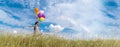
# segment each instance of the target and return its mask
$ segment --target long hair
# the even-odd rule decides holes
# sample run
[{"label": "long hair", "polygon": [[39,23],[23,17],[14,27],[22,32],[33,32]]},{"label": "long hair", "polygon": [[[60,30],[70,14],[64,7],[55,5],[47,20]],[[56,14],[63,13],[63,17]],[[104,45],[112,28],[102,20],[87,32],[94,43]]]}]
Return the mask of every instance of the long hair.
[{"label": "long hair", "polygon": [[34,31],[36,30],[36,25],[39,26],[38,22],[39,23],[38,21],[35,22]]},{"label": "long hair", "polygon": [[35,23],[35,25],[39,23],[37,20]]}]

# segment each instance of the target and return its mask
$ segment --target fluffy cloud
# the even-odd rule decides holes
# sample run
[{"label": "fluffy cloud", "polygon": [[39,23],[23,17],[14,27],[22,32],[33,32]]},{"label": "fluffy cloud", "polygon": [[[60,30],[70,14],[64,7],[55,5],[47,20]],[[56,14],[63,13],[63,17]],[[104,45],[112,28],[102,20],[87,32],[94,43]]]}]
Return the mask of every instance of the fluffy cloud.
[{"label": "fluffy cloud", "polygon": [[17,34],[17,31],[15,30],[12,32],[15,34]]},{"label": "fluffy cloud", "polygon": [[55,25],[51,24],[49,27],[51,32],[59,32],[63,30],[64,28],[59,25]]},{"label": "fluffy cloud", "polygon": [[[119,15],[119,11],[114,10],[114,8],[111,10],[106,9],[104,5],[101,3],[104,3],[100,0],[76,0],[72,2],[60,2],[60,0],[56,0],[58,1],[53,2],[55,1],[50,1],[47,3],[51,5],[48,5],[49,8],[47,14],[48,16],[49,14],[48,21],[52,20],[52,22],[54,22],[58,24],[59,24],[64,27],[68,27],[78,31],[81,32],[81,31],[88,32],[89,32],[89,34],[85,33],[87,34],[86,37],[90,37],[88,36],[94,37],[95,35],[106,36],[112,36],[116,37],[117,35],[118,34],[114,35],[109,35],[112,33],[118,33],[120,30],[117,28],[120,28],[120,23],[119,25],[120,21],[119,23],[120,20],[119,17],[120,19]],[[113,16],[118,18],[116,19],[111,19],[111,17],[107,17],[106,13],[102,11],[105,11],[113,15],[115,15]],[[119,26],[114,26],[117,25]],[[115,31],[117,32],[112,32]],[[109,30],[110,29],[112,30]]]}]

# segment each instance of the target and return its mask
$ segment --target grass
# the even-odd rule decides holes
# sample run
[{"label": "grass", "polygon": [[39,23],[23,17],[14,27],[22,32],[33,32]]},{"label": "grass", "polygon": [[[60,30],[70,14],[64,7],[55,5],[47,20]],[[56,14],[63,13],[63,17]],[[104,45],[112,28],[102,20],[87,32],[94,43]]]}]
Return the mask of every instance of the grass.
[{"label": "grass", "polygon": [[18,35],[17,36],[11,35],[0,35],[0,47],[120,47],[120,40],[70,40],[56,37],[50,36],[49,37],[47,36],[48,37],[40,35],[38,36],[34,36],[30,35],[26,36]]}]

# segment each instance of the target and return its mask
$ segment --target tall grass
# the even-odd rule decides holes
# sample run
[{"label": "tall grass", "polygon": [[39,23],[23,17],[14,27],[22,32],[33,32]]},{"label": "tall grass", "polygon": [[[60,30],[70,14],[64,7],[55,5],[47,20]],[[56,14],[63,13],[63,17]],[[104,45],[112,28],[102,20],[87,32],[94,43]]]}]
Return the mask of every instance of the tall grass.
[{"label": "tall grass", "polygon": [[18,35],[17,36],[11,35],[0,35],[0,47],[120,47],[120,40],[70,40],[62,38],[60,38],[53,36],[47,36],[39,35],[35,36],[31,35],[26,36]]}]

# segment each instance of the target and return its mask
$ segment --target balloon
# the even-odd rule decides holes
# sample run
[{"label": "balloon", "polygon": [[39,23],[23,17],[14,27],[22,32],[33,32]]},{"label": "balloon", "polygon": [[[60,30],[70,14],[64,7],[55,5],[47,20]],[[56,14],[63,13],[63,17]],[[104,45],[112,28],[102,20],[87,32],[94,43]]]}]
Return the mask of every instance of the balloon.
[{"label": "balloon", "polygon": [[44,14],[44,10],[41,10],[38,12]]},{"label": "balloon", "polygon": [[42,15],[40,12],[38,15],[39,19]]},{"label": "balloon", "polygon": [[39,19],[41,17],[45,18],[45,15],[40,13],[38,15]]},{"label": "balloon", "polygon": [[41,17],[45,18],[45,17],[44,13]]},{"label": "balloon", "polygon": [[40,10],[38,8],[34,8],[34,11],[36,15],[36,17],[39,21],[43,22],[45,19],[44,11],[42,10],[38,11]]},{"label": "balloon", "polygon": [[38,15],[39,11],[39,9],[38,8],[34,8],[35,14]]},{"label": "balloon", "polygon": [[43,22],[45,19],[46,18],[41,17],[37,19],[39,19],[39,21]]}]

